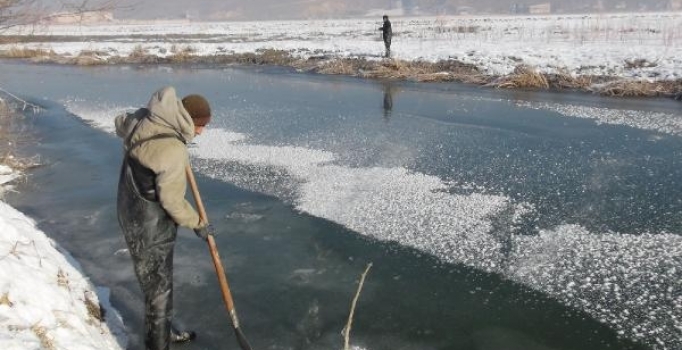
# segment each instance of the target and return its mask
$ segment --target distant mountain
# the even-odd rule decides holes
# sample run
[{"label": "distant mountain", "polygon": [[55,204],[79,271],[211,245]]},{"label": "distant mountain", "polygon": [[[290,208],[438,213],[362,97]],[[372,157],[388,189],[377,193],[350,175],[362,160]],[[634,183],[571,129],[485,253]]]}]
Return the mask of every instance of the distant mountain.
[{"label": "distant mountain", "polygon": [[278,0],[192,0],[122,0],[124,5],[129,5],[131,8],[114,11],[117,18],[160,19],[186,18],[204,20],[248,20],[337,18],[363,16],[369,13],[380,13],[385,10],[394,13],[400,8],[405,15],[421,14],[425,15],[486,14],[499,14],[510,13],[514,9],[526,9],[531,5],[550,3],[553,13],[569,13],[611,11],[648,11],[665,10],[682,0],[574,0],[569,2],[564,0],[537,1],[529,0]]}]

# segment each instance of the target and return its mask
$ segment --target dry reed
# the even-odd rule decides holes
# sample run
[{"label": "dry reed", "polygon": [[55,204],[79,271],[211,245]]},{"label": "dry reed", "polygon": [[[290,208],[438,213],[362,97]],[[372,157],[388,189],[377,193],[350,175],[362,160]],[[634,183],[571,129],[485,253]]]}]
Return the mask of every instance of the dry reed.
[{"label": "dry reed", "polygon": [[682,78],[674,81],[658,81],[654,82],[642,81],[633,81],[625,80],[604,84],[593,89],[598,93],[605,96],[626,97],[669,97],[678,98],[682,93]]},{"label": "dry reed", "polygon": [[104,322],[105,309],[97,302],[90,296],[90,292],[85,291],[84,294],[84,303],[88,312],[90,318],[93,323],[98,323]]},{"label": "dry reed", "polygon": [[[35,107],[22,99],[17,102],[24,107],[18,108],[4,99],[0,98],[0,163],[16,170],[26,170],[40,165],[37,157],[25,157],[17,156],[17,147],[23,143],[31,142],[29,132],[22,126],[14,122],[23,116],[18,111],[28,106]],[[12,94],[9,98],[16,99]],[[0,93],[5,91],[0,89]]]},{"label": "dry reed", "polygon": [[14,304],[13,303],[9,298],[9,293],[6,292],[0,296],[0,305],[6,305],[10,307],[13,307]]},{"label": "dry reed", "polygon": [[558,73],[552,74],[547,74],[546,79],[548,83],[550,88],[557,90],[572,90],[585,91],[589,90],[593,83],[592,81],[592,77],[588,76],[574,76],[569,73],[565,71],[559,71]]},{"label": "dry reed", "polygon": [[40,341],[42,349],[53,350],[55,349],[55,345],[53,341],[49,337],[47,333],[47,329],[44,327],[37,324],[34,324],[31,328],[31,330],[37,337]]},{"label": "dry reed", "polygon": [[52,50],[40,49],[33,49],[22,47],[13,47],[7,50],[0,50],[0,58],[23,59],[27,59],[49,57],[54,57],[58,55]]},{"label": "dry reed", "polygon": [[515,68],[513,73],[507,76],[500,77],[489,85],[493,86],[497,88],[516,89],[549,89],[549,83],[545,75],[536,71],[531,67],[524,65],[520,65]]},{"label": "dry reed", "polygon": [[354,314],[357,303],[367,275],[373,264],[370,262],[362,274],[359,283],[356,293],[352,301],[348,319],[347,323],[342,332],[344,339],[344,350],[350,350],[350,335]]},{"label": "dry reed", "polygon": [[195,54],[196,50],[192,46],[188,45],[179,49],[176,45],[173,45],[170,50],[172,54],[167,57],[168,61],[171,63],[180,63],[187,62],[191,61]]},{"label": "dry reed", "polygon": [[[295,68],[299,71],[322,74],[355,76],[370,79],[393,80],[407,80],[419,82],[455,82],[509,89],[544,90],[566,90],[596,93],[607,96],[630,97],[666,97],[682,99],[682,89],[679,81],[637,81],[615,77],[571,74],[564,70],[553,73],[542,73],[527,65],[518,65],[511,74],[504,76],[487,75],[479,70],[476,66],[452,59],[435,62],[417,61],[406,61],[394,59],[370,60],[363,58],[337,58],[325,56],[316,56],[305,59],[295,57],[290,51],[270,49],[264,49],[248,53],[224,53],[207,56],[195,55],[196,50],[188,45],[184,46],[174,45],[170,48],[171,55],[164,57],[149,53],[142,45],[137,45],[128,56],[111,56],[104,52],[84,51],[75,57],[60,56],[51,51],[35,49],[20,49],[16,48],[0,52],[0,57],[27,58],[39,62],[53,62],[63,64],[90,65],[111,64],[141,64],[145,65],[168,64],[245,65],[269,65]],[[634,59],[625,63],[626,68],[652,67],[657,64],[641,59]]]}]

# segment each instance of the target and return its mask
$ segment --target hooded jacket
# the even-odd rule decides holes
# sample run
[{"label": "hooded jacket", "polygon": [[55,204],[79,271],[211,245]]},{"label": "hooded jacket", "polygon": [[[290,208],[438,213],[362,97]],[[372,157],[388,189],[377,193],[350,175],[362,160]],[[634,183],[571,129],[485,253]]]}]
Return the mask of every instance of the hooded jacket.
[{"label": "hooded jacket", "polygon": [[[164,87],[153,94],[146,109],[141,109],[133,113],[128,113],[115,118],[116,134],[124,140],[124,150],[132,158],[155,174],[156,191],[160,205],[178,225],[194,229],[201,226],[199,215],[185,198],[187,184],[185,169],[189,164],[189,156],[186,146],[194,137],[194,123],[178,98],[174,87]],[[158,135],[168,135],[159,139]]]}]

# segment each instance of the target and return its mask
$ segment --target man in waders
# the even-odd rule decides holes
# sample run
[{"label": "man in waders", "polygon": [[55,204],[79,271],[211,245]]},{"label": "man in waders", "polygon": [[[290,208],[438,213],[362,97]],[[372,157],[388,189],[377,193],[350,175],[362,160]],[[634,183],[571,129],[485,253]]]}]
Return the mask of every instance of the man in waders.
[{"label": "man in waders", "polygon": [[185,168],[190,165],[187,145],[196,135],[200,135],[212,116],[206,99],[198,95],[191,95],[179,100],[173,87],[164,87],[153,94],[147,107],[117,117],[115,121],[117,135],[123,139],[124,157],[118,187],[117,209],[119,222],[132,258],[135,272],[145,298],[145,345],[147,350],[168,350],[171,342],[191,341],[195,336],[194,332],[176,330],[171,324],[173,304],[172,291],[173,253],[178,225],[193,229],[198,236],[204,239],[213,232],[211,227],[201,221],[198,214],[185,198],[187,184]]}]

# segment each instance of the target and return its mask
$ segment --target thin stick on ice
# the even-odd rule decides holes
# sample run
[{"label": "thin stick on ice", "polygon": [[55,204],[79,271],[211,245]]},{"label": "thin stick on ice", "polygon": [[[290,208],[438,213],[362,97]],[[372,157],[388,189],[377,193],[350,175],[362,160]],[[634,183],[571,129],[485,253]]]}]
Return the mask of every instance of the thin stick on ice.
[{"label": "thin stick on ice", "polygon": [[360,294],[363,287],[366,276],[371,268],[373,264],[370,262],[367,266],[365,270],[362,274],[356,293],[352,301],[351,307],[347,324],[342,333],[344,336],[344,350],[349,350],[350,333],[354,314],[355,308]]}]

